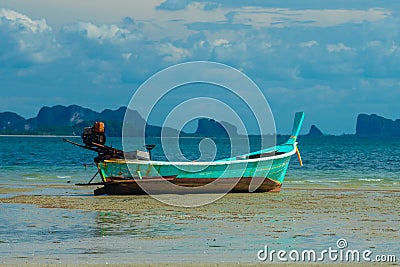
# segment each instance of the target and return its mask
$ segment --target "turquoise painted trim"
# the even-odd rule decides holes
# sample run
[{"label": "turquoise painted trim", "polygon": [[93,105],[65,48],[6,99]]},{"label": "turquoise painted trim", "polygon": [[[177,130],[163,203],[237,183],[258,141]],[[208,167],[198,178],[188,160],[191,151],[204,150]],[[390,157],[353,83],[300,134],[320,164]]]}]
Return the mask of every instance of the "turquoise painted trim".
[{"label": "turquoise painted trim", "polygon": [[304,112],[296,112],[293,125],[290,139],[286,142],[293,145],[296,141],[300,131],[302,124],[304,120]]}]

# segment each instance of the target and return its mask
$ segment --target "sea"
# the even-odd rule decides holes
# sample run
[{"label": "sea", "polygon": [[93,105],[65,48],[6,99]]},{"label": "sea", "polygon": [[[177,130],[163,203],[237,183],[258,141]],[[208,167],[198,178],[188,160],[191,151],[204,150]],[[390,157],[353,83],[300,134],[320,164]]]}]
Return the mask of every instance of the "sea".
[{"label": "sea", "polygon": [[[325,136],[319,137],[299,136],[298,145],[303,163],[301,167],[295,155],[293,156],[284,183],[284,187],[362,187],[379,189],[384,188],[395,188],[400,189],[400,139],[361,139],[351,135],[347,136]],[[50,184],[83,183],[88,181],[96,171],[93,161],[96,153],[72,145],[63,141],[64,137],[22,136],[0,136],[0,149],[2,157],[0,164],[0,184]],[[199,144],[202,138],[182,138],[179,144],[182,154],[189,160],[194,160],[200,158]],[[230,156],[231,148],[229,139],[217,138],[212,140],[216,145],[215,159],[221,159]],[[154,160],[165,160],[160,138],[147,138],[146,143],[157,145],[151,153]],[[249,140],[250,151],[260,150],[260,138],[254,137]],[[108,138],[107,143],[117,148],[122,148],[121,138]],[[81,143],[80,137],[66,137],[74,142]],[[286,137],[277,137],[277,144],[284,142]],[[138,145],[138,149],[145,150]]]},{"label": "sea", "polygon": [[[144,205],[126,212],[107,203],[134,205],[146,202],[148,198],[131,196],[119,197],[108,196],[94,197],[91,189],[75,188],[74,184],[88,182],[97,171],[92,161],[96,153],[72,145],[63,141],[63,137],[53,136],[0,136],[0,199],[11,199],[22,195],[60,197],[61,201],[99,201],[105,207],[93,210],[62,208],[47,208],[39,205],[11,203],[0,203],[0,264],[11,264],[144,263],[232,262],[237,263],[260,263],[257,252],[265,248],[308,249],[338,248],[340,238],[352,245],[356,243],[358,247],[400,256],[399,213],[398,205],[399,193],[384,193],[400,191],[400,139],[362,139],[350,136],[300,136],[297,142],[304,166],[300,166],[296,154],[292,157],[282,189],[280,193],[246,194],[231,194],[216,203],[208,205],[202,209],[177,209],[163,205],[148,207]],[[179,142],[182,154],[190,160],[198,159],[201,155],[199,148],[201,138],[182,138]],[[216,148],[215,159],[227,157],[231,151],[230,139],[212,139]],[[149,138],[146,143],[157,144],[152,153],[153,159],[165,159],[160,138]],[[117,148],[122,148],[121,138],[108,138],[107,143]],[[260,149],[259,138],[251,137],[250,150]],[[81,142],[80,137],[65,137],[75,142]],[[12,191],[19,188],[35,190],[23,192]],[[286,137],[279,136],[276,143],[283,143]],[[95,177],[94,182],[100,182],[99,178]]]}]

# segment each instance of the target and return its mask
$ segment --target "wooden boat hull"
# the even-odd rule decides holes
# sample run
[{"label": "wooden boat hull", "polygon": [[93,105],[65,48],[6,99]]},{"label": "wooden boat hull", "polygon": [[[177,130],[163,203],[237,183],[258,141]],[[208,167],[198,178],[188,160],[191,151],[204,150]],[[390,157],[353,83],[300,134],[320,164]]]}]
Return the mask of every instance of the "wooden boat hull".
[{"label": "wooden boat hull", "polygon": [[[104,183],[104,187],[95,190],[95,195],[101,195],[105,194],[110,195],[140,195],[148,193],[142,189],[145,188],[151,187],[152,194],[172,194],[181,193],[181,190],[173,190],[169,187],[166,188],[164,184],[165,180],[160,181],[160,179],[144,179],[140,180],[134,179],[129,180],[115,180],[111,182]],[[166,180],[178,186],[188,187],[189,189],[186,193],[190,194],[203,193],[222,193],[226,192],[226,188],[230,185],[231,181],[225,181],[232,179],[221,178],[219,183],[217,183],[203,191],[199,192],[196,188],[197,187],[206,185],[216,181],[216,178],[204,178],[200,180],[193,178],[179,179],[174,178]],[[267,178],[259,178],[263,180],[262,184],[253,192],[279,192],[282,184],[271,179]],[[228,193],[248,193],[251,180],[255,178],[249,177],[242,177]],[[143,186],[146,182],[147,186]]]}]

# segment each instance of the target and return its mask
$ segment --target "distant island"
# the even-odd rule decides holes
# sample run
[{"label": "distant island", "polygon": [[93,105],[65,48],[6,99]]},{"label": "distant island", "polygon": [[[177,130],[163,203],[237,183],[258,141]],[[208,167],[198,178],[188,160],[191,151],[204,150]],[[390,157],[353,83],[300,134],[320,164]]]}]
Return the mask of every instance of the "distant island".
[{"label": "distant island", "polygon": [[[354,136],[361,138],[396,138],[400,137],[400,119],[394,120],[388,119],[378,115],[374,114],[369,115],[365,114],[359,114],[357,117],[356,128],[356,132]],[[311,125],[309,132],[306,136],[317,137],[326,135],[315,125]]]},{"label": "distant island", "polygon": [[321,136],[323,136],[324,135],[322,131],[315,125],[311,125],[309,132],[307,135],[308,136],[316,137]]},{"label": "distant island", "polygon": [[357,118],[356,132],[356,136],[361,137],[369,137],[392,138],[396,138],[400,137],[400,119],[394,120],[388,119],[378,115],[374,114],[369,115],[363,114],[359,114]]},{"label": "distant island", "polygon": [[[42,107],[39,111],[37,116],[33,118],[27,119],[13,112],[6,112],[0,113],[0,134],[7,135],[73,135],[80,136],[84,128],[92,126],[95,121],[103,121],[106,126],[106,136],[122,136],[122,129],[124,117],[126,112],[130,112],[130,116],[133,127],[130,133],[132,137],[138,136],[157,137],[161,136],[162,127],[148,124],[146,122],[137,111],[129,110],[125,107],[121,107],[116,110],[107,109],[99,113],[90,109],[75,105],[66,106],[59,105],[51,107]],[[210,119],[203,118],[198,120],[198,126],[194,133],[179,132],[178,130],[167,127],[163,129],[166,136],[198,136],[228,137],[225,127],[231,132],[237,135],[237,131],[236,127],[226,122],[220,122]]]},{"label": "distant island", "polygon": [[[136,110],[129,110],[125,107],[121,107],[115,110],[106,109],[101,112],[97,112],[77,105],[64,106],[58,105],[51,107],[42,107],[39,111],[37,116],[33,118],[27,119],[13,112],[4,112],[0,113],[0,134],[5,135],[75,135],[80,136],[84,128],[91,126],[97,121],[103,121],[106,126],[106,135],[118,137],[122,135],[122,130],[123,120],[126,112],[130,112],[130,116],[133,120],[133,126],[130,132],[131,136],[161,137],[162,127],[148,124],[146,122]],[[355,136],[363,138],[373,137],[386,138],[400,137],[400,119],[392,120],[373,114],[369,115],[365,114],[359,114],[357,118],[356,131]],[[236,127],[226,122],[220,122],[210,119],[203,118],[198,120],[198,125],[196,130],[192,133],[180,132],[175,129],[167,127],[163,129],[166,136],[197,136],[220,137],[228,137],[226,129],[231,133],[238,135]],[[325,135],[316,125],[312,125],[307,136],[317,137]]]}]

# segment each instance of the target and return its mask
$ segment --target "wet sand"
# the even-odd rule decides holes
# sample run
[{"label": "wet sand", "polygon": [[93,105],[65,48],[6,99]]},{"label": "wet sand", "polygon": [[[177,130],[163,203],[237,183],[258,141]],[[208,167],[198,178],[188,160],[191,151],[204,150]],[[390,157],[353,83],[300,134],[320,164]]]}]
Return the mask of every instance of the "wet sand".
[{"label": "wet sand", "polygon": [[35,190],[31,188],[0,188],[0,194],[4,194],[17,193],[29,192]]},{"label": "wet sand", "polygon": [[[336,241],[340,238],[345,238],[352,249],[368,249],[381,254],[396,254],[399,262],[400,252],[398,245],[400,241],[400,192],[393,190],[382,191],[378,190],[338,189],[333,190],[321,189],[291,189],[285,188],[279,193],[230,194],[211,204],[195,208],[174,207],[161,203],[149,196],[91,196],[92,188],[78,189],[72,185],[54,188],[63,192],[59,195],[45,194],[40,190],[21,188],[21,190],[13,189],[13,196],[0,198],[0,208],[10,204],[27,204],[34,208],[50,210],[58,209],[82,212],[95,215],[96,238],[106,238],[110,245],[114,247],[121,242],[125,242],[129,253],[125,253],[124,248],[104,252],[92,240],[84,246],[92,246],[93,254],[84,256],[87,250],[77,251],[81,258],[59,261],[53,259],[63,259],[62,255],[51,257],[38,256],[23,258],[11,254],[3,263],[19,264],[30,263],[48,264],[59,263],[73,264],[105,263],[107,258],[113,258],[109,264],[143,263],[156,265],[179,266],[220,266],[266,264],[257,260],[256,253],[266,245],[274,249],[325,249],[336,246]],[[70,250],[75,246],[83,247],[73,242],[68,243]],[[0,192],[7,192],[3,187]]]}]

